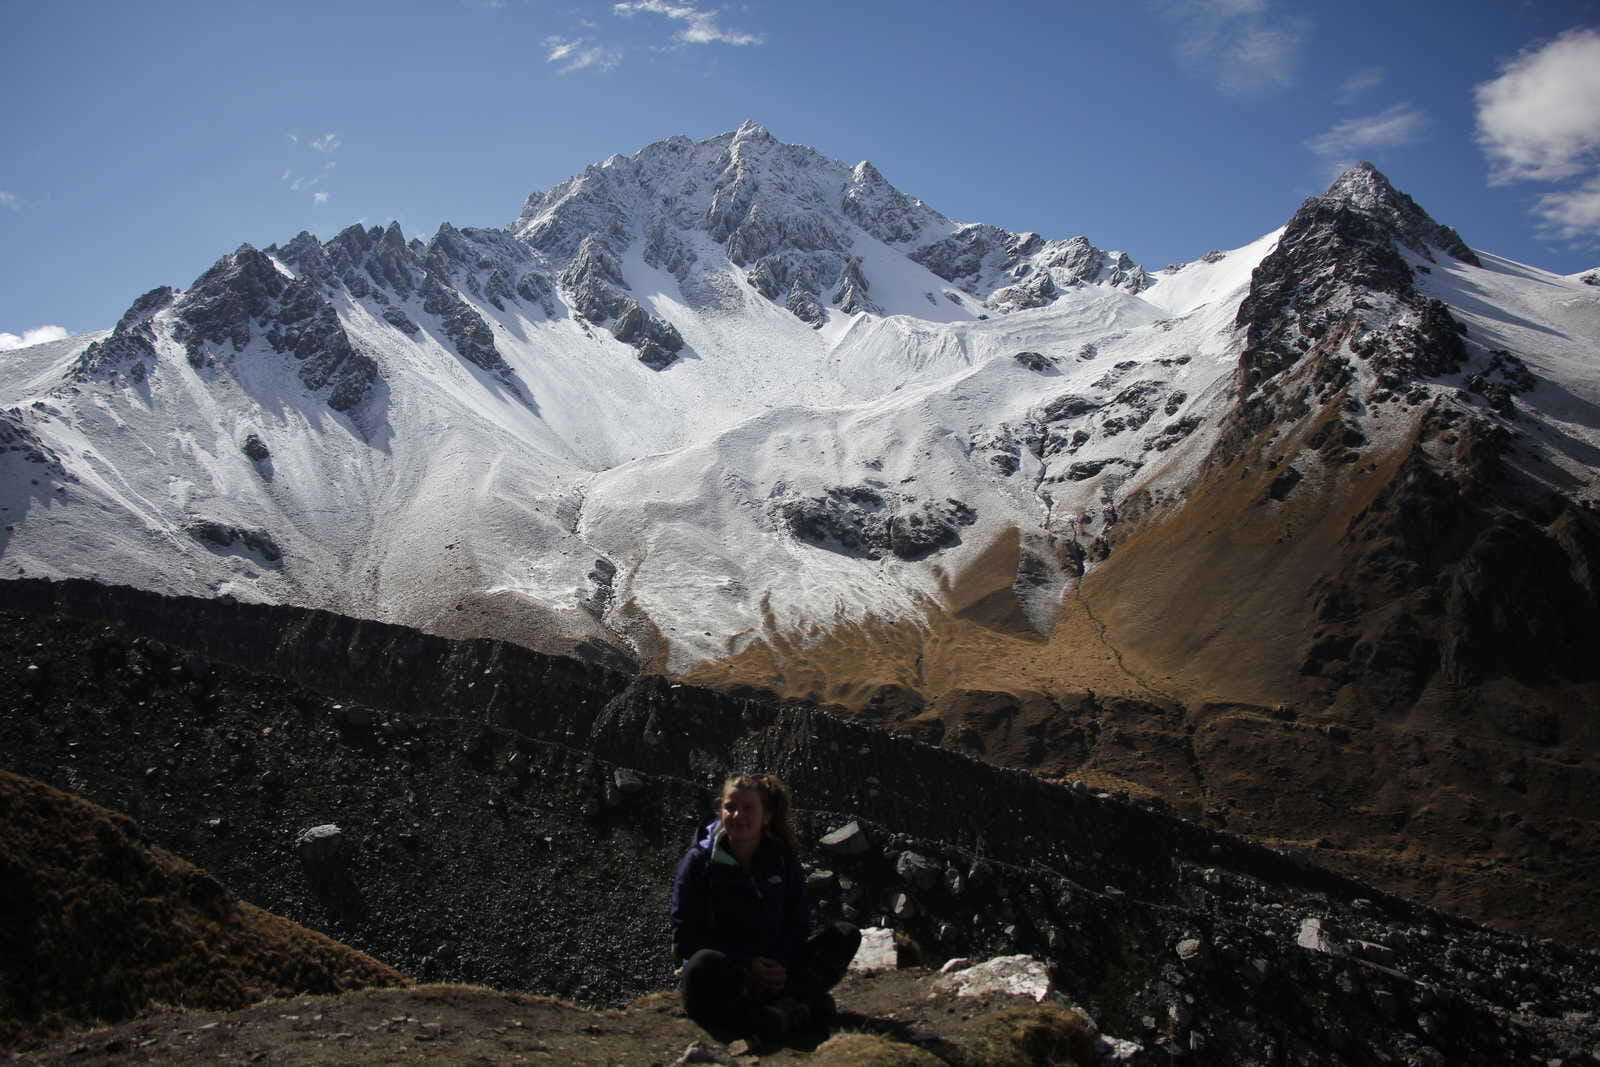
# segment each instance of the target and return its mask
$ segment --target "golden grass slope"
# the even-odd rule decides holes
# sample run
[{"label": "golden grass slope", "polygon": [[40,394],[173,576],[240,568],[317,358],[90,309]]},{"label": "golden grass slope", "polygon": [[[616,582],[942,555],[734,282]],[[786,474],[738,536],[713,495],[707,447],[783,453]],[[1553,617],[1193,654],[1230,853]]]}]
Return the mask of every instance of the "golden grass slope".
[{"label": "golden grass slope", "polygon": [[0,1047],[12,1047],[50,1036],[69,1027],[128,1019],[161,1006],[236,1009],[266,998],[410,984],[399,972],[330,938],[238,900],[211,875],[142,840],[135,822],[127,817],[7,771],[0,774]]}]

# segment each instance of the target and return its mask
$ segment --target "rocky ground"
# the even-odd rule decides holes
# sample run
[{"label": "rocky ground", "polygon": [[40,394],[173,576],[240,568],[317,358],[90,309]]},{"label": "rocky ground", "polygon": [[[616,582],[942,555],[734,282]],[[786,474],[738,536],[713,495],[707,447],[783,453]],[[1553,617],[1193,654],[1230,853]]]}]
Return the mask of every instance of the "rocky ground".
[{"label": "rocky ground", "polygon": [[[653,994],[614,1009],[587,1009],[554,999],[465,986],[435,985],[407,989],[273,1000],[234,1012],[170,1011],[68,1037],[14,1056],[14,1063],[84,1063],[237,1064],[290,1061],[303,1064],[362,1064],[424,1061],[438,1064],[501,1063],[625,1064],[830,1062],[829,1035],[815,1030],[777,1044],[764,1045],[736,1037],[722,1042],[684,1017],[672,992]],[[843,1008],[836,1033],[870,1035],[902,1047],[944,1052],[948,1059],[931,1061],[961,1063],[959,1050],[996,1022],[995,1014],[1025,1012],[1035,1026],[1060,1026],[1059,1017],[1025,999],[1021,1008],[999,992],[968,999],[935,988],[936,973],[917,970],[848,976],[837,992]]]},{"label": "rocky ground", "polygon": [[[239,896],[332,935],[423,981],[459,981],[566,998],[608,1011],[672,984],[665,915],[668,877],[727,768],[772,769],[795,784],[807,865],[822,914],[895,929],[908,964],[1023,953],[1048,961],[1060,992],[1111,1033],[1143,1045],[1149,1062],[1282,1063],[1502,1063],[1534,1056],[1580,1062],[1600,1044],[1595,1018],[1600,956],[1560,943],[1498,933],[1398,899],[1290,856],[1129,803],[1007,771],[821,712],[626,676],[488,641],[461,643],[315,612],[182,600],[102,587],[9,583],[0,639],[18,653],[0,665],[6,767],[131,814],[149,840],[202,865]],[[337,824],[325,851],[297,851],[304,830]]]}]

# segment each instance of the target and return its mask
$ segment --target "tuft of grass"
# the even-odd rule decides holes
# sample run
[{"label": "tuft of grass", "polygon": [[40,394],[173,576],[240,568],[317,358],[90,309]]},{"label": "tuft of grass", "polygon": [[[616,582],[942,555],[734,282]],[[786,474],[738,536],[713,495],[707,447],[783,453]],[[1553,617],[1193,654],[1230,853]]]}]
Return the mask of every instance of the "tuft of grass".
[{"label": "tuft of grass", "polygon": [[952,1067],[1034,1067],[1038,1065],[1071,1065],[1087,1067],[1095,1062],[1097,1028],[1086,1015],[1055,1003],[1008,1006],[980,1017],[939,1049],[940,1057]]},{"label": "tuft of grass", "polygon": [[862,1033],[846,1033],[835,1036],[818,1047],[808,1058],[808,1062],[823,1067],[943,1067],[943,1061],[936,1056],[915,1046],[892,1041],[881,1036]]},{"label": "tuft of grass", "polygon": [[74,1026],[116,1022],[167,1008],[235,1009],[267,998],[409,984],[405,976],[361,952],[239,900],[211,875],[146,842],[132,819],[21,776],[0,770],[0,968],[0,1049],[41,1040]]}]

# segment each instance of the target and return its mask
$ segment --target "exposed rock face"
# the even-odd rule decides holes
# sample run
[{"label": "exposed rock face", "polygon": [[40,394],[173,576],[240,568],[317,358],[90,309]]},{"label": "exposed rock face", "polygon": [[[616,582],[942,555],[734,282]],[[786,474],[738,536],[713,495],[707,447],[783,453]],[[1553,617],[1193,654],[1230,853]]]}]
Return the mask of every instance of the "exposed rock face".
[{"label": "exposed rock face", "polygon": [[1436,249],[1472,265],[1480,265],[1478,259],[1453,228],[1437,223],[1409,196],[1396,190],[1372,164],[1363,161],[1342,174],[1324,195],[1324,199],[1344,202],[1375,219],[1390,230],[1402,245],[1432,262]]},{"label": "exposed rock face", "polygon": [[1148,284],[1148,276],[1123,253],[1103,253],[1081,235],[1061,241],[1046,241],[1034,233],[1013,234],[986,224],[971,224],[909,253],[912,259],[972,295],[985,299],[990,307],[1001,312],[1039,306],[1052,300],[1057,289],[1081,284],[1102,283],[1137,293]]},{"label": "exposed rock face", "polygon": [[[290,354],[297,363],[297,375],[308,390],[325,394],[330,407],[343,412],[358,406],[379,376],[376,362],[356,350],[315,280],[285,278],[268,256],[246,244],[201,275],[181,296],[164,286],[143,295],[125,313],[110,338],[90,346],[77,363],[76,374],[87,375],[121,369],[134,381],[141,381],[157,367],[157,317],[169,323],[170,337],[184,348],[189,363],[197,369],[235,357],[258,334],[276,352]],[[314,256],[306,241],[299,241],[295,251],[316,269],[326,269],[326,260]]]},{"label": "exposed rock face", "polygon": [[960,542],[959,529],[976,521],[976,512],[958,500],[920,501],[916,498],[865,485],[831,488],[823,496],[806,498],[779,496],[774,502],[774,511],[793,537],[821,547],[878,560],[889,553],[903,560],[917,560]]},{"label": "exposed rock face", "polygon": [[37,433],[28,425],[28,416],[21,408],[0,410],[0,455],[11,454],[18,455],[24,460],[58,476],[66,474],[59,455],[39,437]]},{"label": "exposed rock face", "polygon": [[[1272,253],[1255,269],[1250,289],[1235,318],[1247,334],[1236,382],[1238,398],[1211,458],[1213,462],[1236,463],[1262,442],[1293,435],[1289,428],[1322,418],[1323,409],[1343,395],[1353,403],[1423,405],[1440,386],[1439,380],[1483,359],[1480,389],[1509,411],[1511,392],[1506,382],[1495,382],[1507,368],[1518,380],[1508,352],[1495,363],[1469,349],[1464,330],[1444,304],[1419,292],[1404,253],[1432,260],[1437,250],[1475,264],[1477,260],[1452,229],[1438,224],[1368,164],[1357,165],[1335,182],[1326,194],[1308,199],[1290,222]],[[1361,450],[1338,453],[1336,462],[1352,463]]]},{"label": "exposed rock face", "polygon": [[[947,957],[1025,955],[1047,962],[1056,992],[1164,1058],[1201,1048],[1222,1062],[1362,1063],[1374,1049],[1423,1062],[1496,1062],[1577,1055],[1598,1037],[1586,1010],[1600,967],[1594,953],[1487,931],[1365,888],[1300,861],[1156,813],[994,768],[797,705],[782,706],[607,672],[489,642],[455,644],[408,630],[292,609],[178,600],[81,583],[5,583],[4,640],[30,654],[0,664],[3,691],[28,695],[1,706],[12,765],[37,779],[74,781],[93,799],[134,812],[147,838],[189,854],[240,895],[337,935],[421,977],[473,981],[610,1002],[671,984],[665,903],[671,871],[713,797],[690,783],[732,769],[774,769],[796,788],[804,860],[845,812],[865,831],[865,849],[826,857],[840,893],[823,901],[821,916],[886,927],[888,956],[900,940],[933,966]],[[337,811],[354,900],[310,879],[281,827],[317,825]],[[948,873],[930,887],[899,873],[907,852]],[[623,768],[638,776],[625,804],[610,803]],[[395,788],[350,789],[350,782],[382,780]],[[991,811],[1027,811],[1027,819],[981,817]],[[1315,946],[1296,944],[1309,928],[1320,934]],[[126,724],[111,742],[104,720]],[[227,831],[207,828],[220,811]],[[135,618],[148,637],[124,629]]]},{"label": "exposed rock face", "polygon": [[463,358],[487,371],[510,375],[510,369],[495,346],[492,331],[482,317],[462,300],[454,290],[443,285],[435,274],[431,272],[425,278],[421,290],[424,311],[438,317],[441,328]]},{"label": "exposed rock face", "polygon": [[283,554],[269,532],[259,529],[244,529],[212,520],[196,519],[186,524],[186,531],[197,540],[225,549],[231,549],[237,544],[247,551],[255,553],[269,563],[277,563]]},{"label": "exposed rock face", "polygon": [[153,367],[155,355],[155,332],[150,320],[173,300],[173,290],[166,285],[151,290],[135,300],[119,321],[110,338],[91,344],[79,358],[75,367],[75,374],[85,377],[120,369],[132,379],[140,382]]}]

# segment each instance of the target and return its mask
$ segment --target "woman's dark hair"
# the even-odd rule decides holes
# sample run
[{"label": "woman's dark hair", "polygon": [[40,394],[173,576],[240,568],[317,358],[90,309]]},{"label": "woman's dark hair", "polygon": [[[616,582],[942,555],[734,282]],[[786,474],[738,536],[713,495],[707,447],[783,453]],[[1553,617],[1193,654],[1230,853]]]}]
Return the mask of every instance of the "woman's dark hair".
[{"label": "woman's dark hair", "polygon": [[763,809],[771,815],[769,829],[774,839],[789,853],[797,855],[800,849],[799,839],[793,827],[791,817],[793,806],[792,793],[789,787],[775,775],[755,775],[741,772],[729,775],[724,781],[718,797],[718,803],[732,791],[742,789],[755,791],[761,794]]}]

